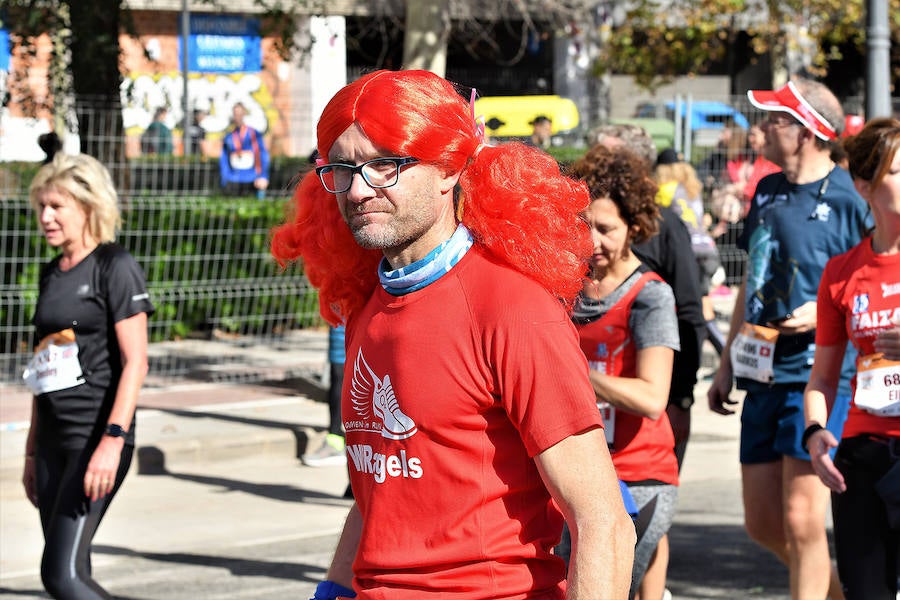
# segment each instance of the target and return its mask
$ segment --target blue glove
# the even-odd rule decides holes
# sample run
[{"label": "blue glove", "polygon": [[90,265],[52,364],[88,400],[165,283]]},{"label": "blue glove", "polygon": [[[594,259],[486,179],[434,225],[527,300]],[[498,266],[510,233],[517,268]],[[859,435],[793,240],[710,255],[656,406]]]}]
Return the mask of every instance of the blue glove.
[{"label": "blue glove", "polygon": [[627,485],[624,481],[620,480],[619,481],[620,490],[627,513],[631,516],[632,519],[636,519],[638,515],[639,511],[635,501]]},{"label": "blue glove", "polygon": [[334,582],[328,580],[320,582],[317,586],[314,596],[309,600],[335,600],[339,597],[355,598],[356,594],[354,591]]}]

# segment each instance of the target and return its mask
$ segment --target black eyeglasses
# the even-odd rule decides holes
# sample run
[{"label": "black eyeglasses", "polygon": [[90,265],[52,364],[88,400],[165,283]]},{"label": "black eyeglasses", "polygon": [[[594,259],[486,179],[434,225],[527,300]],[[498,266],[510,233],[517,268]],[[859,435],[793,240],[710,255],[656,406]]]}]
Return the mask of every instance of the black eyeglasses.
[{"label": "black eyeglasses", "polygon": [[337,163],[318,166],[315,170],[323,186],[328,192],[336,194],[345,192],[350,189],[354,175],[359,173],[371,188],[386,188],[396,185],[399,180],[400,171],[403,166],[419,162],[418,158],[408,157],[382,157],[366,161],[358,165],[352,165]]}]

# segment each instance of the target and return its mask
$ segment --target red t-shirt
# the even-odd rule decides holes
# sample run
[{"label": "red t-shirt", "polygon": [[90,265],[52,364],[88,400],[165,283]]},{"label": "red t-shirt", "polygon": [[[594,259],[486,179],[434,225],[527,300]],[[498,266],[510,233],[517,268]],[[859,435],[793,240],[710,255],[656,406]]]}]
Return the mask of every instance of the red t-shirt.
[{"label": "red t-shirt", "polygon": [[[875,254],[872,248],[872,238],[867,238],[847,252],[832,258],[826,265],[818,291],[816,345],[844,345],[849,339],[861,357],[874,353],[874,340],[878,333],[892,326],[895,319],[900,319],[900,254],[888,255]],[[900,417],[881,417],[860,409],[852,402],[843,431],[843,437],[847,438],[865,434],[900,436]],[[856,375],[851,382],[852,391],[856,391]]]},{"label": "red t-shirt", "polygon": [[[674,485],[679,484],[677,459],[674,450],[674,436],[666,411],[656,420],[619,408],[614,407],[611,413],[612,426],[606,432],[613,431],[612,458],[619,479],[628,482],[655,480]],[[581,348],[588,360],[591,367],[609,375],[634,378],[636,374],[636,349],[629,324],[632,304],[648,280],[662,281],[656,273],[646,272],[600,319],[583,325],[577,325]]]},{"label": "red t-shirt", "polygon": [[342,405],[351,483],[365,525],[354,565],[355,586],[368,599],[421,599],[425,590],[457,599],[564,598],[566,566],[550,552],[560,537],[563,518],[539,476],[533,457],[571,435],[601,426],[585,359],[578,346],[577,333],[559,302],[532,280],[492,260],[476,245],[445,275],[423,289],[396,298],[378,287],[364,308],[347,324],[347,354]]}]

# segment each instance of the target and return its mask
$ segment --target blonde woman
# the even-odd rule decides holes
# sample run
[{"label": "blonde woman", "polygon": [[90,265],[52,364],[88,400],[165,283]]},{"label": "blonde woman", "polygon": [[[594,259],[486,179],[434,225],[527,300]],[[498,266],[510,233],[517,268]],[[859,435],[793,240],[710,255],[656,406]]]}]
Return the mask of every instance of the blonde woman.
[{"label": "blonde woman", "polygon": [[27,438],[23,482],[28,499],[39,509],[45,542],[40,574],[46,590],[54,598],[102,599],[111,597],[91,576],[90,559],[91,541],[104,514],[128,471],[134,447],[134,417],[138,394],[147,372],[147,317],[154,312],[141,269],[127,251],[113,242],[120,219],[115,189],[107,170],[91,156],[60,154],[39,170],[30,188],[30,200],[47,243],[61,252],[41,270],[38,302],[33,319],[39,343],[23,377],[34,395],[31,424]]},{"label": "blonde woman", "polygon": [[698,265],[702,307],[708,338],[720,355],[724,344],[724,337],[716,325],[714,310],[709,296],[712,279],[721,266],[721,261],[716,244],[707,228],[703,206],[703,186],[694,169],[689,163],[681,160],[673,149],[666,149],[660,153],[654,172],[655,178],[659,186],[655,201],[661,206],[672,208],[685,224],[691,236],[691,246]]}]

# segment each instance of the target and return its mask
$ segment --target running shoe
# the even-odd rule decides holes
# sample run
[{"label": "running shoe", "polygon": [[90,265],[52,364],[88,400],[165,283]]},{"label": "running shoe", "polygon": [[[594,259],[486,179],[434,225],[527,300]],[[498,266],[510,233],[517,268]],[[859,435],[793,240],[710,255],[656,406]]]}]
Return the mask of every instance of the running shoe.
[{"label": "running shoe", "polygon": [[316,450],[303,456],[301,460],[304,465],[312,467],[337,466],[346,464],[345,442],[344,437],[336,434],[328,434],[323,441],[322,445]]}]

